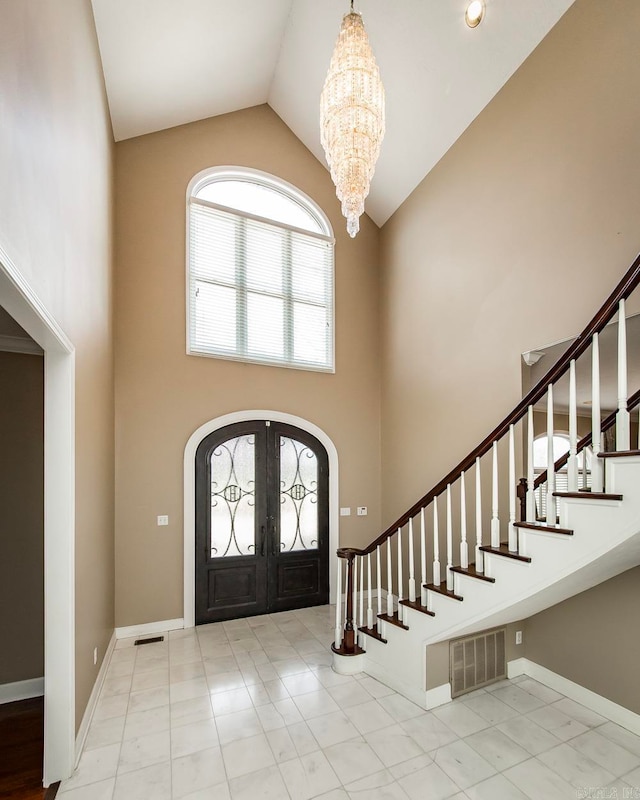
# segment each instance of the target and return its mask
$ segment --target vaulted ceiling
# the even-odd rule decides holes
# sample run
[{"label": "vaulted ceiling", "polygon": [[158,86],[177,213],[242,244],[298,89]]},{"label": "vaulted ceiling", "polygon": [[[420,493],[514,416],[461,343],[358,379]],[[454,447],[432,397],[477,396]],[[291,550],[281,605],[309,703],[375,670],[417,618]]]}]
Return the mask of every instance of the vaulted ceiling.
[{"label": "vaulted ceiling", "polygon": [[[267,102],[300,140],[325,164],[318,128],[319,97],[343,14],[349,9],[346,0],[149,0],[92,0],[114,133],[117,141]],[[370,217],[381,226],[421,181],[572,4],[572,0],[488,0],[485,20],[473,30],[464,23],[465,0],[356,0],[355,9],[361,10],[386,90],[387,132],[366,207]]]}]

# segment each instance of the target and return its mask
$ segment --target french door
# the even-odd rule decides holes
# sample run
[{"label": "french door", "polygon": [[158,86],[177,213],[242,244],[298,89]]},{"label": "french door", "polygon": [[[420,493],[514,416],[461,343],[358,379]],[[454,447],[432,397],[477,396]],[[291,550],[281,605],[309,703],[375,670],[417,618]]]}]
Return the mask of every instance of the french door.
[{"label": "french door", "polygon": [[328,603],[329,594],[328,457],[323,445],[307,432],[286,424],[261,420],[230,425],[213,432],[200,443],[196,455],[196,624]]}]

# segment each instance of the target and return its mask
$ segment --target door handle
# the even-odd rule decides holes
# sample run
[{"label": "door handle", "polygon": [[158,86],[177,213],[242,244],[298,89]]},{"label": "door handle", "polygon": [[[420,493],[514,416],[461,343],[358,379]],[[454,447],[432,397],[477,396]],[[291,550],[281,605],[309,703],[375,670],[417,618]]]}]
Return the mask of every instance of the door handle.
[{"label": "door handle", "polygon": [[262,524],[261,531],[261,557],[265,557],[266,539],[266,527]]},{"label": "door handle", "polygon": [[274,557],[278,555],[278,549],[276,539],[275,520],[275,516],[270,516],[269,519],[271,523],[270,528],[271,544],[272,548],[271,553]]}]

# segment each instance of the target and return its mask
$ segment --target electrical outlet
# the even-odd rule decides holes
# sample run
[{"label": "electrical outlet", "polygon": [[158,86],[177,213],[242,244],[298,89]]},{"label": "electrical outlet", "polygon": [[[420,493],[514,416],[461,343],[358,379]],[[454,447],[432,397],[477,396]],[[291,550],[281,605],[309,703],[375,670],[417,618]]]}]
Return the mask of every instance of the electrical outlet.
[{"label": "electrical outlet", "polygon": [[93,664],[97,666],[98,650],[97,645],[94,649],[93,654]]},{"label": "electrical outlet", "polygon": [[516,631],[516,645],[521,645],[523,641],[523,636],[522,631]]},{"label": "electrical outlet", "polygon": [[357,507],[357,515],[360,516],[366,516],[368,512],[367,507]]},{"label": "electrical outlet", "polygon": [[169,522],[169,518],[168,515],[158,515],[157,518],[157,525],[160,526],[168,526]]}]

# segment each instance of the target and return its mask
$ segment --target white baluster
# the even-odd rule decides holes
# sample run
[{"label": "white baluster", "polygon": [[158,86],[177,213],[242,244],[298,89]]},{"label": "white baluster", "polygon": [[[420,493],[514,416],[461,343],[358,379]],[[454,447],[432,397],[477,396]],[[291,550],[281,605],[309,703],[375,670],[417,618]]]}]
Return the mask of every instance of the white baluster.
[{"label": "white baluster", "polygon": [[364,557],[360,557],[360,603],[359,626],[360,629],[364,627]]},{"label": "white baluster", "polygon": [[599,338],[597,333],[593,335],[592,350],[592,450],[593,452],[591,460],[591,489],[594,493],[603,491],[603,475],[601,459],[598,458],[598,453],[602,452],[601,437],[601,428],[600,379],[599,354]]},{"label": "white baluster", "polygon": [[460,557],[460,564],[463,569],[468,569],[469,564],[467,534],[466,505],[465,472],[461,471],[460,502],[461,528]]},{"label": "white baluster", "polygon": [[414,548],[413,525],[413,521],[410,517],[409,522],[409,577],[408,590],[410,602],[416,602],[416,597],[415,567],[414,560]]},{"label": "white baluster", "polygon": [[509,428],[509,437],[508,441],[509,447],[509,455],[508,459],[509,471],[509,515],[508,538],[508,547],[510,552],[514,552],[518,550],[518,533],[515,527],[516,517],[516,485],[515,462],[515,453],[514,426],[512,423]]},{"label": "white baluster", "polygon": [[341,617],[342,569],[342,563],[343,559],[338,558],[337,577],[336,611],[335,630],[335,635],[334,640],[336,648],[340,648],[343,635],[343,622]]},{"label": "white baluster", "polygon": [[498,487],[498,443],[494,440],[492,448],[492,508],[491,531],[491,547],[496,548],[500,546],[499,502]]},{"label": "white baluster", "polygon": [[439,586],[441,582],[441,567],[439,557],[439,535],[438,508],[437,497],[434,498],[433,513],[433,523],[434,551],[433,574],[433,583],[435,586]]},{"label": "white baluster", "polygon": [[578,436],[577,433],[577,398],[576,375],[576,367],[575,360],[571,360],[569,378],[570,378],[569,393],[569,454],[567,470],[568,472],[568,492],[578,492],[578,470],[577,447]]},{"label": "white baluster", "polygon": [[533,451],[534,445],[534,416],[533,406],[528,406],[527,449],[527,522],[536,523],[536,503],[535,486],[534,455]]},{"label": "white baluster", "polygon": [[553,385],[549,385],[547,403],[547,484],[546,523],[549,525],[555,525],[557,516],[556,509],[556,498],[552,495],[555,491],[555,477],[554,454],[553,442],[554,428],[554,420],[553,413],[554,409],[553,396]]},{"label": "white baluster", "polygon": [[[381,556],[380,545],[378,545],[376,549],[376,566],[377,588],[377,614],[383,614],[382,601],[382,587],[381,583],[382,579],[381,574]],[[379,630],[379,624],[376,616],[376,630]]]},{"label": "white baluster", "polygon": [[619,303],[618,324],[618,410],[616,416],[616,451],[630,450],[630,416],[627,407],[627,352],[626,329],[625,302],[623,298]]},{"label": "white baluster", "polygon": [[400,604],[400,601],[404,598],[403,589],[403,575],[402,552],[402,529],[398,527],[397,534],[397,555],[398,563],[397,567],[398,577],[398,598],[397,612],[399,621],[402,621],[403,617],[403,608]]},{"label": "white baluster", "polygon": [[353,561],[353,588],[352,593],[353,597],[352,602],[354,634],[354,639],[357,645],[358,639],[358,619],[357,615],[358,611],[358,559],[356,556]]},{"label": "white baluster", "polygon": [[454,577],[451,568],[453,565],[453,533],[451,487],[449,483],[447,486],[446,507],[447,512],[446,525],[447,549],[446,584],[447,591],[453,591],[454,581]]},{"label": "white baluster", "polygon": [[372,576],[371,553],[367,554],[367,576],[368,594],[367,617],[367,627],[370,631],[373,627],[373,620],[372,597]]},{"label": "white baluster", "polygon": [[423,507],[420,512],[421,530],[421,582],[420,586],[421,596],[421,605],[426,607],[427,603],[427,591],[425,587],[427,580],[426,546],[426,535],[425,510]]},{"label": "white baluster", "polygon": [[475,463],[476,475],[476,490],[475,494],[476,510],[476,517],[475,534],[476,538],[475,557],[475,571],[481,574],[484,572],[484,556],[483,552],[480,548],[482,545],[482,507],[481,484],[481,472],[480,459],[478,456]]},{"label": "white baluster", "polygon": [[583,490],[588,488],[588,474],[589,466],[592,461],[592,456],[591,449],[588,445],[582,450],[583,456],[582,485]]},{"label": "white baluster", "polygon": [[392,587],[392,569],[391,546],[390,536],[387,539],[387,582],[388,586],[387,595],[387,616],[392,617],[394,612],[393,594]]}]

